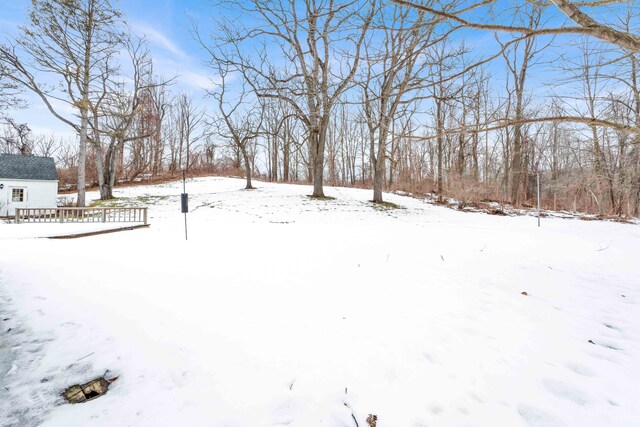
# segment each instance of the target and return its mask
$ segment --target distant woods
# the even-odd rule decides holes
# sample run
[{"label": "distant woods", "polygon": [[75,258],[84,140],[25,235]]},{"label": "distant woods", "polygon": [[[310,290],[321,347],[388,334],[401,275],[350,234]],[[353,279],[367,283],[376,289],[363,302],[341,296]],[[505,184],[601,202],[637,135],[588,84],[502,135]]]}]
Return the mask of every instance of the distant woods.
[{"label": "distant woods", "polygon": [[[517,1],[504,4],[496,1],[466,2],[354,0],[322,2],[252,0],[225,1],[209,7],[210,20],[198,21],[191,30],[204,55],[202,62],[209,70],[212,85],[201,94],[180,91],[180,76],[158,76],[148,46],[109,0],[36,0],[18,35],[0,47],[0,114],[8,115],[22,104],[24,93],[35,93],[51,113],[78,135],[76,142],[63,142],[32,133],[29,125],[6,117],[0,133],[0,150],[55,156],[64,181],[84,192],[85,181],[100,188],[102,198],[110,198],[116,183],[168,178],[186,170],[190,174],[244,175],[251,189],[251,177],[277,182],[308,182],[313,196],[323,197],[325,184],[371,188],[373,202],[383,202],[383,191],[397,190],[455,198],[468,202],[491,200],[522,206],[534,205],[536,176],[541,176],[543,207],[584,211],[606,215],[640,215],[640,38],[640,6],[635,2]],[[40,80],[44,72],[57,83]]]}]

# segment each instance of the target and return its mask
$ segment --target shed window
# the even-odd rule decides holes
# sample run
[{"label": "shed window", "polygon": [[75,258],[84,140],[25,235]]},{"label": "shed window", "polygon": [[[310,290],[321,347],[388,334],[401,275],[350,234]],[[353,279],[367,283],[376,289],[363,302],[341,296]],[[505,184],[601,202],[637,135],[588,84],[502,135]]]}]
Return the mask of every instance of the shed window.
[{"label": "shed window", "polygon": [[24,202],[24,189],[20,188],[21,189],[12,189],[12,202]]}]

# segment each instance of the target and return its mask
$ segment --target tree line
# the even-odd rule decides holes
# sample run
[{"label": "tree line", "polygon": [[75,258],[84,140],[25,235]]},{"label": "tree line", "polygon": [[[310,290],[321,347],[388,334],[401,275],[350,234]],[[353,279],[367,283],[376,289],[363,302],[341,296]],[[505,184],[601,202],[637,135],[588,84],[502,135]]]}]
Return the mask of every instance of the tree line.
[{"label": "tree line", "polygon": [[[502,2],[371,0],[313,1],[231,0],[211,5],[213,19],[193,26],[194,39],[202,48],[213,80],[202,107],[191,94],[171,92],[176,79],[157,76],[146,41],[128,27],[121,13],[107,0],[33,0],[30,14],[18,37],[0,48],[0,110],[19,107],[21,90],[37,94],[51,114],[70,126],[79,137],[75,149],[56,147],[62,167],[77,171],[78,204],[83,204],[87,173],[97,181],[103,198],[111,198],[115,182],[175,175],[183,169],[193,173],[243,173],[252,189],[251,177],[287,182],[311,182],[314,197],[323,198],[325,184],[371,187],[373,202],[383,203],[383,190],[402,190],[418,194],[435,193],[440,201],[452,196],[465,203],[492,200],[526,206],[534,202],[536,176],[542,180],[544,207],[637,216],[640,209],[640,90],[638,86],[639,12],[636,2],[551,0]],[[4,150],[51,152],[55,143],[29,136],[28,125],[5,120]],[[40,83],[42,72],[57,76],[58,85]],[[62,103],[76,112],[70,117],[59,110]]]}]

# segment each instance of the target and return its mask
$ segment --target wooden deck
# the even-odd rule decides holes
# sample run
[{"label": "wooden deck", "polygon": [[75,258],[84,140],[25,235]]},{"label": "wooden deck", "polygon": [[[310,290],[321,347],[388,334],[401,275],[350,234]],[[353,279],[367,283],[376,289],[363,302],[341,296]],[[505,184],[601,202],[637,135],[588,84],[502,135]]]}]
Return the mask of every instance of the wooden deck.
[{"label": "wooden deck", "polygon": [[58,240],[63,239],[72,239],[88,237],[119,232],[135,230],[143,228],[147,228],[150,226],[147,224],[141,224],[135,225],[122,227],[111,229],[80,233],[78,233],[65,235],[49,236],[45,238]]}]

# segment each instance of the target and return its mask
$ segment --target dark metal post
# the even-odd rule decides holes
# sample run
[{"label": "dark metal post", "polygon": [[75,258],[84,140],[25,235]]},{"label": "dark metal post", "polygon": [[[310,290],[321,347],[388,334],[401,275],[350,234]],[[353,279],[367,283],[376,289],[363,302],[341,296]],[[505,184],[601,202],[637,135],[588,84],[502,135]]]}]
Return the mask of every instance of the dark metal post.
[{"label": "dark metal post", "polygon": [[186,198],[186,170],[183,170],[183,197],[182,195],[183,203],[183,207],[182,209],[184,213],[184,217],[185,235],[185,240],[188,240],[187,221],[187,214],[188,208],[185,209],[185,205],[184,201]]},{"label": "dark metal post", "polygon": [[540,227],[540,217],[541,213],[540,204],[540,175],[538,171],[537,178],[537,200],[538,220],[538,227]]}]

